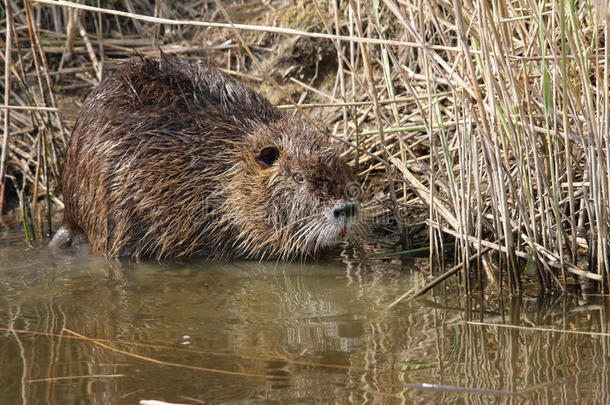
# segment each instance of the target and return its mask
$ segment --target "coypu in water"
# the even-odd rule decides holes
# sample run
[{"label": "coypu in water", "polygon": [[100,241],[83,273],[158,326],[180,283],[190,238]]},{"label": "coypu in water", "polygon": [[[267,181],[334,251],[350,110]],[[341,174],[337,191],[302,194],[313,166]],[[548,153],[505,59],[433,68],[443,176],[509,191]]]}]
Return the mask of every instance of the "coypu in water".
[{"label": "coypu in water", "polygon": [[198,254],[219,258],[240,257],[257,259],[270,258],[288,259],[310,255],[341,240],[356,223],[358,189],[352,173],[339,157],[339,150],[324,133],[297,115],[280,112],[258,93],[217,69],[163,55],[158,59],[138,59],[124,64],[120,70],[93,90],[84,103],[68,146],[63,175],[64,223],[49,245],[54,248],[62,248],[87,240],[92,252],[112,256],[168,258]]}]

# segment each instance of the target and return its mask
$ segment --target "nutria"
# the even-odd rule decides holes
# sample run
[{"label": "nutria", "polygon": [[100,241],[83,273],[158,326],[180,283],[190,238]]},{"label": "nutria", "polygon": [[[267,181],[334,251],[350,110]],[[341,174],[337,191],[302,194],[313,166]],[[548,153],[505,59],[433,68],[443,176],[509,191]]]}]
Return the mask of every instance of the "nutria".
[{"label": "nutria", "polygon": [[140,58],[123,64],[119,71],[95,88],[84,102],[67,149],[63,173],[64,223],[49,245],[54,248],[62,248],[87,240],[92,252],[112,256],[167,258],[199,254],[219,258],[239,257],[258,259],[287,259],[311,255],[341,240],[356,225],[357,195],[353,174],[339,156],[339,148],[317,127],[296,114],[281,112],[261,95],[220,70],[162,54],[159,59]]}]

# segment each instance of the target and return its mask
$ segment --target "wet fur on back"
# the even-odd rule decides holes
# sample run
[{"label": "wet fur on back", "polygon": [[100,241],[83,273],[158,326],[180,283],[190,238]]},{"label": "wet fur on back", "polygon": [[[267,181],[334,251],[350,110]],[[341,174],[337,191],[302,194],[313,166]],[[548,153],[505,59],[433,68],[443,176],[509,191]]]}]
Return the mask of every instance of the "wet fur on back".
[{"label": "wet fur on back", "polygon": [[213,257],[288,258],[310,255],[340,240],[355,224],[357,197],[347,189],[355,178],[339,157],[339,151],[322,132],[296,115],[281,113],[259,94],[217,69],[167,56],[156,59],[139,59],[126,63],[120,71],[103,82],[85,100],[67,150],[63,180],[65,210],[63,227],[50,244],[54,248],[63,248],[86,236],[93,253],[120,256],[165,258],[200,254]]}]

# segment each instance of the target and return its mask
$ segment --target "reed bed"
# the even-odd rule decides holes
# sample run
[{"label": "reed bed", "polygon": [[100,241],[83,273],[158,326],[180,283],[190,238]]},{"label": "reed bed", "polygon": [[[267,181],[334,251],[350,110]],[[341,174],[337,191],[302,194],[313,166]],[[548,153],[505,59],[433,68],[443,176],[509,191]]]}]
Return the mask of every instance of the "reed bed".
[{"label": "reed bed", "polygon": [[20,216],[29,237],[50,232],[52,209],[62,208],[59,172],[75,109],[64,108],[66,100],[80,99],[121,59],[163,51],[215,63],[259,88],[282,108],[297,108],[305,115],[317,114],[330,125],[332,135],[350,145],[347,152],[360,172],[369,221],[392,218],[384,227],[393,229],[399,253],[427,246],[435,273],[442,269],[446,243],[454,241],[455,265],[429,286],[458,273],[468,291],[472,274],[486,278],[487,284],[515,294],[533,283],[544,291],[563,289],[574,281],[596,285],[607,292],[610,265],[608,247],[610,204],[608,17],[605,3],[582,1],[387,0],[184,2],[151,2],[127,0],[81,4],[51,0],[4,1],[2,32],[3,124],[0,209],[11,195],[20,202]]}]

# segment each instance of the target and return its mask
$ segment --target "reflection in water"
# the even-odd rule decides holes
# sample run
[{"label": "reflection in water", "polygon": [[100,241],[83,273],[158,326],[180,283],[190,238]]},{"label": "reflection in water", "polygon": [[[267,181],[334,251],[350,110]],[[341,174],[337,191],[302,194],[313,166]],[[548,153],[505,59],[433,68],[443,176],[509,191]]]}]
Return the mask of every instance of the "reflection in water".
[{"label": "reflection in water", "polygon": [[[16,245],[0,248],[0,326],[4,328],[0,342],[0,404],[133,404],[145,398],[182,403],[288,402],[319,403],[506,402],[610,402],[609,343],[606,303],[602,302],[582,304],[570,297],[543,301],[514,301],[464,299],[450,290],[437,291],[435,296],[385,309],[394,298],[413,286],[424,284],[426,274],[417,270],[391,271],[351,263],[291,264],[245,262],[223,263],[195,260],[182,264],[130,263],[89,256],[85,251],[53,257],[45,248],[26,249]],[[602,334],[580,334],[495,326],[488,323],[594,332]],[[93,341],[79,338],[68,331],[101,340]]]}]

